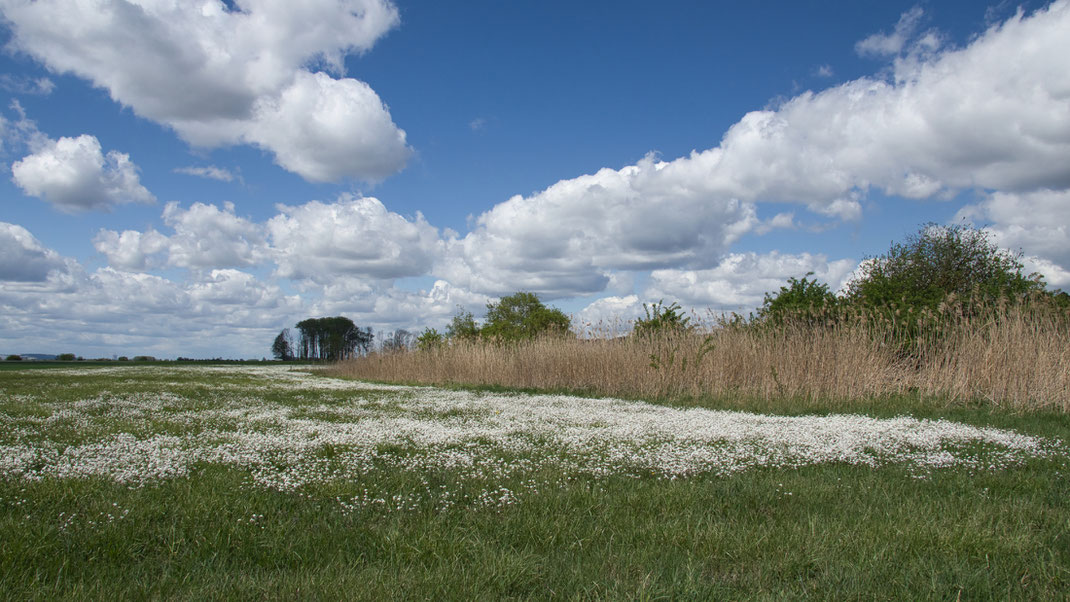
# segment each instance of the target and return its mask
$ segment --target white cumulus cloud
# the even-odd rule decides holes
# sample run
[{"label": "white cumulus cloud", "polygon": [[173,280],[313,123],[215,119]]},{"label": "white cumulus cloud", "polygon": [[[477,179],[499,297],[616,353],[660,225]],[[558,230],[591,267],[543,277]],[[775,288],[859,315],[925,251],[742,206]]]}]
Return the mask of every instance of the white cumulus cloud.
[{"label": "white cumulus cloud", "polygon": [[433,259],[442,249],[437,230],[418,213],[410,219],[388,210],[377,198],[344,195],[335,203],[310,202],[299,206],[278,206],[280,214],[270,219],[266,225],[277,266],[277,274],[282,277],[327,282],[340,276],[360,276],[378,279],[386,279],[423,275],[430,269]]},{"label": "white cumulus cloud", "polygon": [[67,270],[67,262],[55,251],[46,247],[26,229],[21,226],[5,222],[0,222],[0,281],[27,282],[44,282],[52,272]]},{"label": "white cumulus cloud", "polygon": [[448,253],[435,272],[454,283],[476,291],[501,295],[520,289],[555,297],[603,291],[609,282],[611,270],[639,270],[672,265],[703,265],[715,260],[729,245],[758,223],[753,205],[730,198],[716,198],[663,175],[664,164],[649,156],[637,164],[618,170],[604,169],[592,175],[561,181],[531,197],[516,196],[477,217],[474,230],[462,239],[448,240]]},{"label": "white cumulus cloud", "polygon": [[162,215],[165,223],[174,233],[168,236],[151,229],[145,232],[100,230],[93,241],[96,250],[106,256],[110,265],[121,269],[138,271],[162,267],[175,267],[199,269],[252,266],[263,262],[269,255],[263,226],[235,214],[234,204],[226,202],[222,209],[212,204],[194,203],[187,209],[182,209],[176,201],[166,205]]},{"label": "white cumulus cloud", "polygon": [[1056,286],[1070,286],[1070,204],[1070,190],[1049,190],[1045,189],[1026,193],[993,193],[979,203],[965,207],[957,216],[985,227],[997,244],[1014,252],[1022,251],[1028,271],[1036,271],[1044,275],[1049,283]]},{"label": "white cumulus cloud", "polygon": [[858,262],[851,259],[829,260],[825,255],[805,253],[797,254],[782,254],[775,251],[767,254],[747,253],[732,253],[714,268],[703,270],[686,270],[666,269],[653,271],[645,294],[647,298],[679,301],[682,305],[717,310],[748,311],[761,306],[765,294],[777,291],[792,277],[800,278],[812,271],[814,278],[828,285],[834,293],[844,285]]},{"label": "white cumulus cloud", "polygon": [[[396,7],[387,0],[309,0],[295,3],[272,0],[237,0],[232,11],[220,0],[118,0],[114,2],[42,0],[0,0],[0,8],[12,31],[11,46],[36,58],[57,73],[73,73],[108,91],[114,100],[132,108],[137,114],[172,127],[185,140],[199,147],[251,143],[270,151],[281,166],[313,181],[345,177],[378,180],[402,168],[410,153],[403,131],[394,125],[385,106],[366,84],[350,78],[327,76],[320,68],[342,76],[346,54],[366,51],[400,21]],[[346,156],[322,153],[298,161],[296,157],[318,144],[330,151],[346,151]],[[281,128],[287,134],[301,133],[296,139],[275,132]]]},{"label": "white cumulus cloud", "polygon": [[70,213],[88,210],[109,210],[118,203],[152,203],[156,198],[140,183],[137,167],[126,154],[111,150],[105,155],[97,138],[90,135],[82,135],[75,138],[62,137],[57,140],[48,140],[32,154],[12,164],[13,181],[27,194],[46,200],[62,211]]},{"label": "white cumulus cloud", "polygon": [[[1070,1],[1060,0],[1031,15],[1018,14],[959,49],[940,49],[939,36],[931,32],[917,33],[921,10],[907,12],[893,33],[861,45],[877,53],[900,53],[887,77],[856,79],[817,93],[805,92],[772,109],[748,113],[725,133],[718,146],[667,162],[648,156],[636,164],[561,181],[534,195],[513,197],[477,217],[470,234],[447,242],[448,251],[434,274],[469,289],[497,295],[525,288],[553,297],[605,291],[611,270],[707,269],[716,265],[739,237],[748,232],[763,233],[776,226],[791,227],[786,214],[777,223],[760,223],[755,216],[755,203],[796,202],[816,214],[849,221],[861,220],[864,202],[872,189],[911,199],[943,199],[956,192],[978,188],[1014,192],[1070,188],[1070,34]],[[751,303],[754,293],[710,293],[697,296],[719,304]]]}]

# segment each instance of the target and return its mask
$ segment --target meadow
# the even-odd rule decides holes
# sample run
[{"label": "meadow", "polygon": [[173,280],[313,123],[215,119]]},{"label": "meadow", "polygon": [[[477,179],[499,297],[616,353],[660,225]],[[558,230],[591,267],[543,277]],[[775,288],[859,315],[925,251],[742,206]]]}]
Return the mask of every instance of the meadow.
[{"label": "meadow", "polygon": [[[1070,588],[1070,418],[1055,407],[1039,406],[1024,413],[990,405],[935,404],[907,396],[831,401],[783,396],[775,402],[698,396],[648,401],[487,387],[411,387],[332,377],[304,366],[130,366],[2,370],[0,386],[0,597],[11,599],[175,598],[179,599],[588,598],[1053,599]],[[767,412],[739,411],[747,403]]]}]

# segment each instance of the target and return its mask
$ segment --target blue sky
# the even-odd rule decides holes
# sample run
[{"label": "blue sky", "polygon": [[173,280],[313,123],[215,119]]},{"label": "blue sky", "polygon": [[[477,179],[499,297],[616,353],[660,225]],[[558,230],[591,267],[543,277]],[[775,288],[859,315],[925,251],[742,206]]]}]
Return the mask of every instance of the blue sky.
[{"label": "blue sky", "polygon": [[788,279],[811,271],[837,289],[867,256],[876,255],[926,222],[976,224],[1057,287],[1070,287],[1070,10],[1068,2],[802,2],[720,3],[558,2],[216,1],[0,0],[5,50],[0,56],[0,182],[0,353],[70,352],[89,357],[119,355],[261,357],[279,330],[309,316],[345,315],[376,330],[441,328],[461,305],[479,315],[488,301],[517,290],[531,290],[583,323],[636,317],[644,303],[664,299],[701,311],[748,311]]}]

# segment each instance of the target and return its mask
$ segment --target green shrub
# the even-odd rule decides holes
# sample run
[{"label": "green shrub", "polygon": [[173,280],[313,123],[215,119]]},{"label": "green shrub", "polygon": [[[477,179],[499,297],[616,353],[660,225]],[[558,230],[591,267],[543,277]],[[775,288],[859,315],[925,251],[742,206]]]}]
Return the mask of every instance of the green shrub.
[{"label": "green shrub", "polygon": [[416,339],[416,345],[419,350],[427,351],[441,347],[445,342],[445,336],[432,328],[426,328]]},{"label": "green shrub", "polygon": [[63,353],[56,356],[56,361],[75,361],[77,356],[72,353]]},{"label": "green shrub", "polygon": [[518,292],[512,295],[503,297],[496,303],[488,304],[486,322],[480,332],[482,336],[503,341],[513,341],[523,339],[531,339],[544,334],[563,334],[568,332],[570,325],[570,319],[559,309],[546,307],[533,292]]},{"label": "green shrub", "polygon": [[814,274],[809,271],[803,278],[789,278],[787,286],[782,286],[776,294],[765,294],[763,304],[758,313],[759,319],[766,320],[779,324],[786,319],[803,319],[811,323],[828,315],[828,309],[834,308],[837,302],[836,296],[829,290],[828,285],[808,278]]},{"label": "green shrub", "polygon": [[458,312],[452,319],[451,323],[446,327],[446,337],[450,339],[459,340],[471,340],[479,337],[480,329],[476,323],[471,312],[468,312],[459,307]]},{"label": "green shrub", "polygon": [[678,303],[674,302],[668,306],[664,305],[663,299],[649,305],[643,304],[645,317],[636,320],[633,331],[636,336],[648,336],[667,331],[674,331],[685,332],[692,329],[691,318],[685,315]]},{"label": "green shrub", "polygon": [[1014,300],[1021,299],[1030,293],[1043,291],[1044,286],[1041,278],[1023,276],[1020,256],[998,248],[985,231],[966,226],[941,226],[929,223],[902,243],[895,243],[887,253],[863,263],[860,276],[849,284],[846,298],[853,303],[872,308],[919,312],[926,309],[936,310],[951,296],[969,305],[988,303],[1003,298]]},{"label": "green shrub", "polygon": [[7,356],[6,356],[5,360],[8,361],[22,361],[23,359],[20,355],[12,354]]}]

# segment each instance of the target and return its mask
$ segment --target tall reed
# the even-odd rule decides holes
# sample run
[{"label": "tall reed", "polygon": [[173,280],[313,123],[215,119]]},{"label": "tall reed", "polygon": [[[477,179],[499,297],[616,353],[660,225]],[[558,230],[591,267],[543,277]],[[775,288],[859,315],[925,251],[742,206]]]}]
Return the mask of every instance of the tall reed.
[{"label": "tall reed", "polygon": [[[625,397],[713,397],[736,396],[769,400],[785,398],[844,401],[900,394],[943,399],[944,403],[983,402],[1019,410],[1046,409],[1070,411],[1070,318],[1066,310],[1042,303],[1002,305],[979,312],[963,312],[961,306],[951,304],[927,315],[877,317],[849,310],[783,321],[777,324],[710,322],[698,329],[656,332],[645,336],[545,337],[517,342],[455,341],[435,349],[373,354],[339,364],[332,369],[339,375],[385,381],[426,384],[498,385],[510,387],[569,390]],[[912,331],[924,333],[904,346],[902,324],[922,325]]]}]

